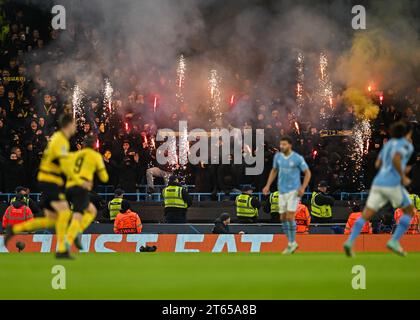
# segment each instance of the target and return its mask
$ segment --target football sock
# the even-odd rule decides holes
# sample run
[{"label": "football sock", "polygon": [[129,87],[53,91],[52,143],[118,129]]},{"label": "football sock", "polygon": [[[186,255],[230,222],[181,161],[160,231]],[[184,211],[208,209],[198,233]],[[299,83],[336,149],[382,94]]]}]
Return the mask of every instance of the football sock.
[{"label": "football sock", "polygon": [[74,241],[77,236],[81,231],[81,221],[73,218],[67,231],[67,242],[70,246],[73,245]]},{"label": "football sock", "polygon": [[291,243],[295,242],[296,236],[296,221],[292,220],[294,221],[289,221],[290,235],[290,241]]},{"label": "football sock", "polygon": [[283,221],[283,231],[286,236],[288,240],[289,243],[290,241],[290,228],[289,221]]},{"label": "football sock", "polygon": [[392,240],[395,241],[399,241],[400,239],[407,230],[409,228],[412,217],[410,215],[404,214],[401,218],[397,227],[392,237]]},{"label": "football sock", "polygon": [[58,215],[56,223],[56,233],[58,249],[57,249],[59,253],[67,252],[66,251],[65,237],[68,226],[68,223],[71,217],[72,213],[70,209],[68,209],[58,212]]},{"label": "football sock", "polygon": [[83,217],[81,221],[81,231],[79,232],[82,232],[88,228],[90,224],[94,221],[95,217],[95,215],[88,211],[84,211]]},{"label": "football sock", "polygon": [[351,244],[353,244],[355,239],[359,236],[363,227],[366,222],[366,221],[363,217],[359,217],[356,221],[353,226],[353,228],[348,240]]}]

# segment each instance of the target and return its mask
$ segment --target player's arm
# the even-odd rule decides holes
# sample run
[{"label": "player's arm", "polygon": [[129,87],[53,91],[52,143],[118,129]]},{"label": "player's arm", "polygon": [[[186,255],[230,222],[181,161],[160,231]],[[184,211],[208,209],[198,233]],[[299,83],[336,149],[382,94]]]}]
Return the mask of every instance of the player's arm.
[{"label": "player's arm", "polygon": [[304,172],[304,177],[302,185],[298,192],[299,197],[300,196],[303,196],[306,189],[309,184],[311,177],[311,172],[309,168],[307,168]]},{"label": "player's arm", "polygon": [[269,194],[271,185],[275,179],[278,173],[278,169],[276,168],[272,168],[269,175],[267,182],[264,188],[263,187],[263,192],[266,196],[267,195]]},{"label": "player's arm", "polygon": [[382,161],[380,157],[378,157],[375,162],[375,168],[378,169],[381,167],[382,163]]},{"label": "player's arm", "polygon": [[301,171],[302,172],[304,173],[304,177],[303,182],[299,190],[298,191],[298,195],[299,197],[303,196],[306,189],[309,184],[311,177],[311,172],[305,160],[301,156],[301,161],[299,167]]},{"label": "player's arm", "polygon": [[392,162],[394,167],[398,173],[400,175],[402,184],[405,186],[409,185],[411,182],[411,181],[406,175],[403,169],[402,168],[402,163],[401,165],[402,159],[402,155],[398,152],[396,153],[395,153],[392,159]]}]

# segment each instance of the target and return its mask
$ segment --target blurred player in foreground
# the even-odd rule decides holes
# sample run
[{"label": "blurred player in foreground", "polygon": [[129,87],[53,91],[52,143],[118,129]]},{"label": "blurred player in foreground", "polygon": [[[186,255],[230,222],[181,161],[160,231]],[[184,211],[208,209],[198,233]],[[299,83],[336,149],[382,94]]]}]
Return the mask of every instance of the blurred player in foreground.
[{"label": "blurred player in foreground", "polygon": [[412,130],[410,125],[404,122],[396,122],[391,126],[390,131],[391,138],[383,147],[376,161],[375,166],[380,169],[373,181],[366,206],[361,217],[355,223],[349,238],[344,244],[344,250],[347,256],[351,257],[354,256],[352,248],[355,240],[360,233],[367,220],[368,221],[383,207],[390,202],[394,208],[402,208],[404,212],[392,237],[387,243],[387,248],[401,256],[405,256],[406,254],[400,245],[399,240],[410,226],[410,222],[415,212],[414,207],[410,199],[406,188],[411,182],[407,175],[409,168],[407,164],[414,150],[412,143]]},{"label": "blurred player in foreground", "polygon": [[[270,187],[278,174],[279,207],[279,211],[283,225],[283,229],[288,239],[288,245],[282,254],[292,254],[297,250],[298,246],[295,240],[296,232],[296,228],[295,215],[300,199],[304,194],[305,190],[309,183],[311,177],[311,173],[308,166],[303,157],[292,150],[292,141],[290,137],[286,136],[281,138],[280,143],[280,152],[275,155],[273,162],[273,167],[269,175],[267,183],[263,190],[264,195],[268,195],[270,191]],[[301,172],[305,173],[303,183],[301,183]]]},{"label": "blurred player in foreground", "polygon": [[[73,173],[70,169],[69,162],[70,155],[69,151],[70,147],[69,140],[76,132],[76,124],[72,116],[68,114],[63,114],[59,119],[59,129],[51,138],[43,154],[39,169],[38,178],[39,188],[42,194],[42,206],[45,217],[33,219],[6,229],[6,235],[4,241],[6,246],[14,234],[25,232],[29,232],[41,229],[53,228],[55,225],[58,246],[56,256],[58,258],[68,258],[68,252],[65,243],[65,235],[69,221],[71,217],[71,211],[64,193],[64,175],[67,179],[72,178]],[[77,177],[73,177],[82,187],[87,188],[86,182],[79,181]]]},{"label": "blurred player in foreground", "polygon": [[[66,197],[73,207],[73,217],[67,232],[67,245],[69,251],[73,243],[80,250],[82,250],[81,235],[86,228],[94,221],[97,213],[97,209],[91,202],[89,198],[89,191],[92,187],[95,174],[97,174],[101,182],[106,183],[109,179],[102,156],[99,152],[95,151],[94,147],[96,140],[93,136],[88,136],[83,143],[83,149],[72,154],[70,167],[73,172],[73,176],[66,181]],[[85,182],[89,186],[88,188],[82,187]]]}]

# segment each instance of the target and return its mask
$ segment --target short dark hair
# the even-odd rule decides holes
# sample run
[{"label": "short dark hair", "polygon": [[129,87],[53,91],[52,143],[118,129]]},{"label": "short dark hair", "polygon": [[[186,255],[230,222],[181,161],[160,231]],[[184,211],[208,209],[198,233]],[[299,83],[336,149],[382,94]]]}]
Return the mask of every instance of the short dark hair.
[{"label": "short dark hair", "polygon": [[286,141],[290,144],[292,144],[292,138],[290,136],[284,135],[286,136],[282,136],[280,140],[280,142],[282,141]]},{"label": "short dark hair", "polygon": [[121,196],[124,194],[124,190],[120,188],[119,188],[115,190],[114,193],[114,194],[116,197]]},{"label": "short dark hair", "polygon": [[91,147],[91,148],[95,146],[96,141],[95,137],[91,135],[90,135],[86,137],[85,138],[83,142],[83,146],[86,147]]},{"label": "short dark hair", "polygon": [[120,212],[123,213],[127,212],[131,207],[130,204],[130,202],[126,200],[123,200],[121,203],[121,208]]},{"label": "short dark hair", "polygon": [[397,139],[401,138],[408,134],[412,129],[411,125],[408,123],[404,121],[399,121],[394,123],[393,123],[390,128],[390,136]]},{"label": "short dark hair", "polygon": [[74,121],[73,116],[70,114],[61,114],[58,120],[58,125],[59,129],[65,128],[66,127]]}]

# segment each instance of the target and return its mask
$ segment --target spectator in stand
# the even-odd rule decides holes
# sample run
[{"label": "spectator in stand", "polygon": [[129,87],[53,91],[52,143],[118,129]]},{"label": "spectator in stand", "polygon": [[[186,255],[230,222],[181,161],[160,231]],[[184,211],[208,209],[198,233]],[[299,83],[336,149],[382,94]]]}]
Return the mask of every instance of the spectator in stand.
[{"label": "spectator in stand", "polygon": [[21,152],[20,148],[14,147],[11,152],[9,160],[6,163],[4,167],[4,183],[5,191],[10,193],[14,192],[16,185],[26,185],[25,172],[25,168],[24,163],[21,157]]},{"label": "spectator in stand", "polygon": [[6,210],[2,222],[2,227],[4,231],[8,226],[12,226],[29,220],[33,219],[33,214],[30,208],[25,205],[25,199],[23,194],[18,194],[15,199],[10,206]]},{"label": "spectator in stand", "polygon": [[119,234],[140,234],[142,230],[142,225],[141,220],[139,216],[136,212],[131,211],[130,204],[127,200],[122,200],[120,212],[116,217],[114,223],[114,233]]},{"label": "spectator in stand", "polygon": [[311,214],[313,223],[327,223],[332,221],[332,207],[334,204],[335,199],[327,194],[328,185],[326,181],[320,181],[318,184],[318,191],[312,193],[311,202]]}]

